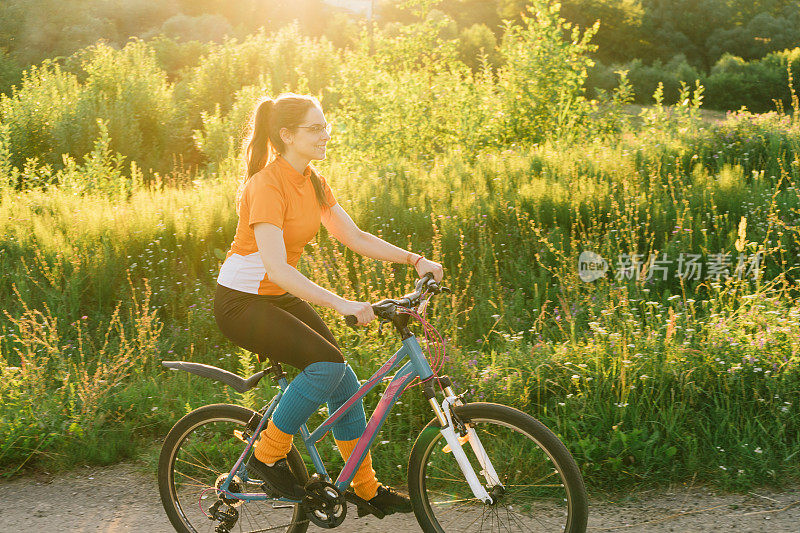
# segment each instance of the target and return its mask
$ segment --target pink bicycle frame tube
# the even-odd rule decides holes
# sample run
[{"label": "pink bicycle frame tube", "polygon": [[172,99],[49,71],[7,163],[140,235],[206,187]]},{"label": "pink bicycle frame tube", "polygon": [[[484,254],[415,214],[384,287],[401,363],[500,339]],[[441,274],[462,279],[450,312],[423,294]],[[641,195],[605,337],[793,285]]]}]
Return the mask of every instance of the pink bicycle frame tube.
[{"label": "pink bicycle frame tube", "polygon": [[413,364],[409,362],[401,368],[393,378],[371,416],[362,435],[358,440],[354,449],[343,468],[335,483],[340,490],[346,490],[355,475],[356,466],[361,463],[394,404],[410,382],[417,377]]},{"label": "pink bicycle frame tube", "polygon": [[309,442],[317,442],[330,430],[340,416],[345,412],[351,408],[353,404],[360,400],[386,376],[393,369],[401,363],[405,358],[405,347],[402,347],[377,370],[368,381],[363,384],[354,395],[341,406],[333,413],[316,429],[309,435]]}]

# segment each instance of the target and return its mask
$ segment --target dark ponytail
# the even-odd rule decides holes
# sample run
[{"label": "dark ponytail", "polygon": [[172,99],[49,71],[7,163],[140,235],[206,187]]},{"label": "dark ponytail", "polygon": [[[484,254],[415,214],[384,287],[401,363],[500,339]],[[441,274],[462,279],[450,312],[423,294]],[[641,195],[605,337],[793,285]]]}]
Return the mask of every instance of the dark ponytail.
[{"label": "dark ponytail", "polygon": [[[284,93],[273,100],[268,98],[261,101],[257,104],[252,120],[252,133],[245,152],[245,161],[247,166],[245,179],[240,185],[237,195],[237,210],[244,187],[249,179],[273,160],[275,156],[285,151],[285,146],[280,136],[280,131],[283,127],[293,131],[300,125],[308,110],[315,106],[321,108],[318,100],[311,96],[298,95],[291,93]],[[311,166],[311,179],[319,205],[323,208],[329,208],[324,192],[320,178],[315,169]]]},{"label": "dark ponytail", "polygon": [[246,150],[247,176],[247,180],[263,168],[274,158],[275,152],[275,148],[271,141],[269,135],[270,131],[270,120],[275,103],[272,99],[267,98],[263,100],[257,105],[253,120],[252,134]]}]

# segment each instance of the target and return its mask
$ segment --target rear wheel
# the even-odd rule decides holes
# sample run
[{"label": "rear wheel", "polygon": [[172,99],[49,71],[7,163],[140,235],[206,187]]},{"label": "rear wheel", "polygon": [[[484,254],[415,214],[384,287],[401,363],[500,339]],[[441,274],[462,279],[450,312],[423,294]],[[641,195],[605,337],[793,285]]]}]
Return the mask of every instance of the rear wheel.
[{"label": "rear wheel", "polygon": [[409,462],[409,492],[418,522],[425,533],[499,532],[527,532],[531,531],[581,533],[586,530],[588,511],[587,498],[581,474],[571,454],[549,429],[529,415],[507,406],[485,403],[476,403],[455,407],[454,411],[461,422],[473,427],[498,476],[500,484],[488,482],[469,441],[462,446],[479,479],[493,499],[493,505],[486,504],[475,497],[445,440],[435,419],[424,428],[414,445]]},{"label": "rear wheel", "polygon": [[[243,431],[254,412],[241,406],[222,404],[203,406],[188,414],[176,423],[166,437],[159,460],[158,481],[162,503],[173,526],[179,533],[214,532],[220,521],[208,519],[209,509],[220,499],[215,489],[226,477],[243,451],[245,444],[234,435],[235,430]],[[235,524],[230,530],[248,532],[270,530],[294,533],[304,533],[309,525],[300,504],[263,500],[248,502],[227,498],[218,508],[236,517]],[[291,470],[303,484],[308,480],[307,468],[294,445],[287,458]],[[241,493],[264,493],[259,484],[236,478],[229,491]]]}]

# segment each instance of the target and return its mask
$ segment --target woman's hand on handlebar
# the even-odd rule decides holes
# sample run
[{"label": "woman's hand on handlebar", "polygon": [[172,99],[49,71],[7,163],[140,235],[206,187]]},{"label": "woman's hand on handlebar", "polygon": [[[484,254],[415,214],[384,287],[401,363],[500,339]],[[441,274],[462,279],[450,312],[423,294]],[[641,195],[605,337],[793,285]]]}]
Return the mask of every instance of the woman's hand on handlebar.
[{"label": "woman's hand on handlebar", "polygon": [[352,315],[358,319],[357,325],[366,325],[376,318],[370,302],[361,302],[345,300],[337,307],[336,311],[345,316]]},{"label": "woman's hand on handlebar", "polygon": [[433,274],[435,282],[438,282],[442,280],[443,276],[443,269],[442,265],[436,262],[427,259],[423,257],[416,266],[416,270],[419,276],[422,277],[429,272]]}]

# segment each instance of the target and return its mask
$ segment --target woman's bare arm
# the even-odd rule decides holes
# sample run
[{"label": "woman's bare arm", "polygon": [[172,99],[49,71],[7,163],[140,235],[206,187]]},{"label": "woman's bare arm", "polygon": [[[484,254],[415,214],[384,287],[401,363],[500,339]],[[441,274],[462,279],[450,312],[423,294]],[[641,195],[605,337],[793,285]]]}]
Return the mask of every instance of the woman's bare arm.
[{"label": "woman's bare arm", "polygon": [[293,295],[306,301],[331,308],[343,315],[352,315],[356,317],[359,325],[365,325],[375,319],[374,311],[368,302],[360,302],[347,300],[315,284],[288,263],[282,229],[270,223],[258,223],[253,226],[257,246],[269,280]]},{"label": "woman's bare arm", "polygon": [[361,230],[341,206],[337,204],[322,213],[322,222],[328,231],[340,242],[357,253],[378,260],[407,264],[412,264],[419,256],[389,243],[370,233]]},{"label": "woman's bare arm", "polygon": [[412,265],[416,265],[417,272],[421,276],[428,272],[433,272],[435,281],[440,281],[443,276],[443,269],[441,264],[423,258],[418,262],[420,255],[403,249],[391,244],[372,234],[359,229],[352,219],[340,205],[336,204],[331,209],[322,211],[322,223],[337,240],[355,252],[374,259]]},{"label": "woman's bare arm", "polygon": [[288,292],[308,302],[338,310],[346,300],[314,283],[293,267],[287,263],[287,258],[282,229],[270,223],[256,223],[254,227],[255,238],[262,261],[266,269],[269,280],[276,284]]}]

